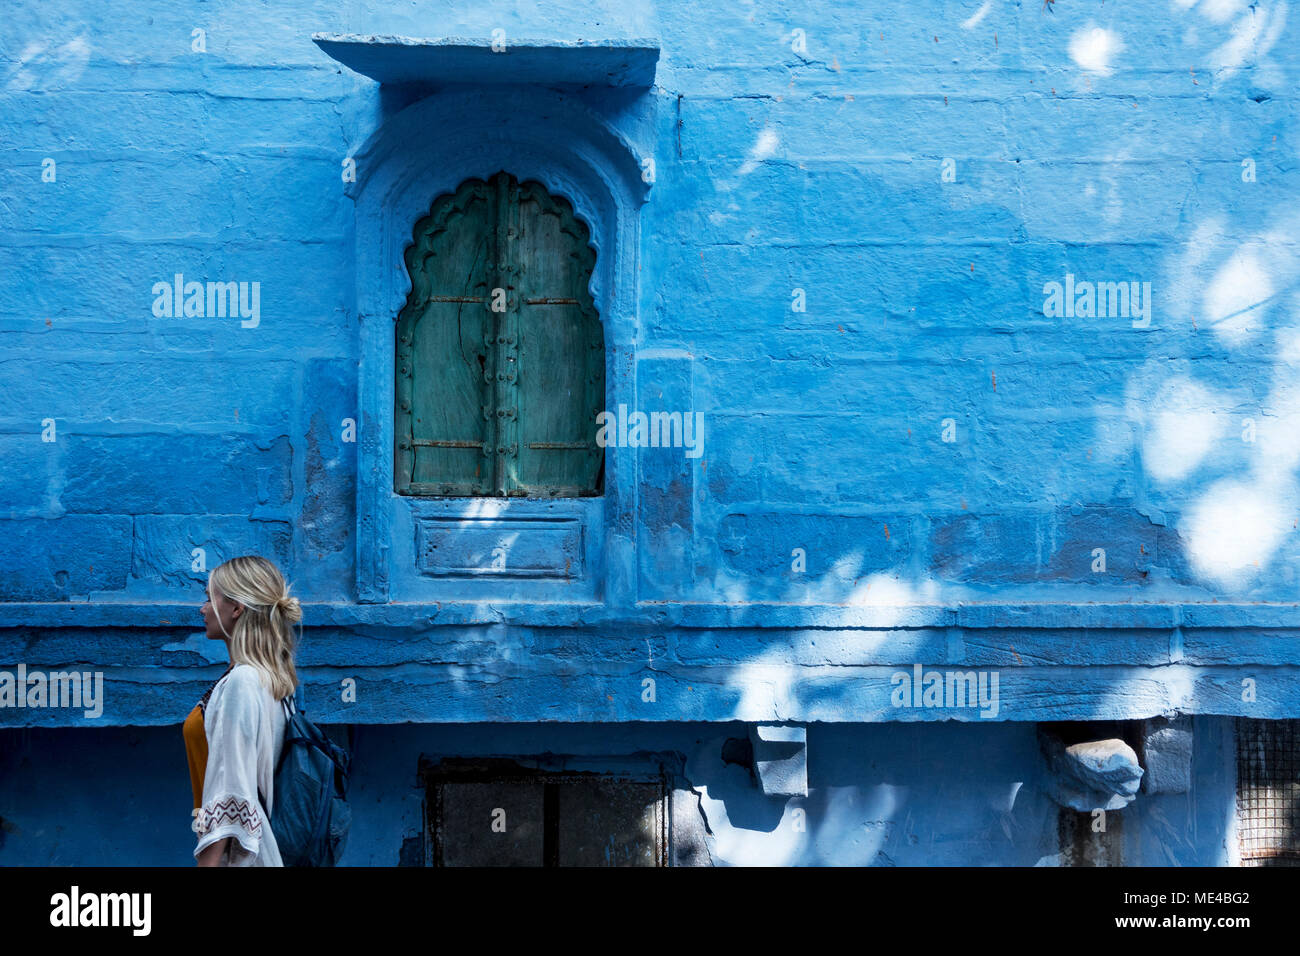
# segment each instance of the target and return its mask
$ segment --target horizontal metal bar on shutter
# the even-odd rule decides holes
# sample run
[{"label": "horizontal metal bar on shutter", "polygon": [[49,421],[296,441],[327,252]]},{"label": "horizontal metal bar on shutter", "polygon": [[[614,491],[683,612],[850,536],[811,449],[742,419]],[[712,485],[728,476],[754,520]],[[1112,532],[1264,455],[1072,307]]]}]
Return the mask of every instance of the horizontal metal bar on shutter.
[{"label": "horizontal metal bar on shutter", "polygon": [[524,303],[528,305],[580,305],[579,301],[575,298],[545,297],[539,298],[524,299]]},{"label": "horizontal metal bar on shutter", "polygon": [[488,301],[482,297],[448,296],[430,296],[424,301],[442,303],[472,303],[482,304]]},{"label": "horizontal metal bar on shutter", "polygon": [[431,497],[448,496],[491,496],[481,490],[480,485],[474,482],[458,481],[446,482],[411,482],[398,493],[414,496],[427,496]]},{"label": "horizontal metal bar on shutter", "polygon": [[531,449],[548,450],[586,450],[592,447],[592,442],[528,442],[527,447]]},{"label": "horizontal metal bar on shutter", "polygon": [[521,484],[509,491],[507,497],[528,497],[541,498],[564,497],[599,497],[603,492],[581,486],[573,485],[554,486]]},{"label": "horizontal metal bar on shutter", "polygon": [[410,444],[423,447],[456,448],[470,448],[482,450],[486,450],[486,443],[482,441],[474,441],[411,439]]}]

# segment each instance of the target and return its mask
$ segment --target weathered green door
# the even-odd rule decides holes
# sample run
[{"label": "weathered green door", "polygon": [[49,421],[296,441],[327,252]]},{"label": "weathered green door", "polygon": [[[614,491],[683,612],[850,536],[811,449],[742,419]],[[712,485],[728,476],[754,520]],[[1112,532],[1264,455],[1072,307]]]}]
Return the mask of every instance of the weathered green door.
[{"label": "weathered green door", "polygon": [[595,259],[586,226],[574,217],[572,207],[534,182],[522,183],[503,171],[486,182],[473,178],[436,202],[429,215],[419,221],[405,258],[413,288],[396,323],[396,490],[402,494],[440,496],[591,496],[603,491],[603,450],[596,445],[596,416],[604,407],[604,332],[588,290]]}]

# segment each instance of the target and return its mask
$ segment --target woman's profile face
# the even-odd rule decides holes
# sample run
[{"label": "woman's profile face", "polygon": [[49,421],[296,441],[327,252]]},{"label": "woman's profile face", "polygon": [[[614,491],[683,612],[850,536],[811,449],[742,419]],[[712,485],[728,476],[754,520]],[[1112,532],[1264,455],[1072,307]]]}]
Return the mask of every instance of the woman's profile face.
[{"label": "woman's profile face", "polygon": [[[225,641],[227,634],[232,634],[235,621],[242,612],[243,607],[236,602],[229,600],[218,590],[210,585],[204,587],[206,599],[201,608],[205,624],[206,638]],[[222,624],[226,630],[223,634]]]}]

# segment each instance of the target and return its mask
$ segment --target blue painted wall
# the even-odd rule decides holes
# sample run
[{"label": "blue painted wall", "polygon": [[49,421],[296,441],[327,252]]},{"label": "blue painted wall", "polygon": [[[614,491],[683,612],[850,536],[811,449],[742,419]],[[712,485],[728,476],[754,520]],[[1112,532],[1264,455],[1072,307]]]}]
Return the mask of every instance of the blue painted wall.
[{"label": "blue painted wall", "polygon": [[[590,756],[664,750],[682,755],[684,772],[672,794],[673,827],[679,845],[697,837],[688,859],[693,865],[1064,866],[1058,834],[1059,808],[1048,798],[1033,724],[904,726],[852,724],[814,725],[809,729],[808,797],[763,797],[744,768],[721,759],[723,741],[746,733],[743,724],[653,725],[411,725],[363,728],[356,736],[357,769],[350,798],[355,818],[343,866],[410,866],[420,859],[424,798],[416,773],[417,757],[562,754],[568,766]],[[194,844],[184,826],[165,826],[190,799],[188,780],[175,766],[184,759],[178,728],[105,728],[100,730],[0,730],[0,865],[188,865]],[[1129,865],[1223,865],[1230,862],[1229,808],[1235,787],[1225,768],[1221,717],[1200,720],[1198,738],[1192,793],[1140,797],[1134,805],[1109,815],[1110,827],[1123,827],[1114,860]]]},{"label": "blue painted wall", "polygon": [[[91,5],[60,0],[17,5],[0,38],[0,444],[0,667],[103,672],[103,712],[0,708],[0,727],[37,727],[54,751],[82,752],[96,733],[135,753],[164,754],[165,731],[102,729],[175,725],[222,667],[197,614],[206,568],[246,551],[276,559],[307,606],[301,661],[317,715],[390,735],[394,766],[413,759],[415,724],[464,724],[468,748],[541,722],[660,724],[665,741],[711,721],[908,722],[908,728],[854,729],[868,741],[908,739],[915,779],[970,740],[1025,753],[988,791],[1028,775],[1030,721],[1199,714],[1300,716],[1295,570],[1300,551],[1300,275],[1296,25],[1282,0],[1138,6],[960,0],[892,6],[580,2],[522,11],[513,6],[261,3]],[[607,496],[594,504],[427,505],[396,500],[382,481],[391,463],[391,319],[405,292],[399,250],[435,186],[504,167],[537,176],[573,201],[596,235],[611,398],[637,409],[703,413],[706,438],[697,460],[676,449],[610,449]],[[580,520],[587,550],[581,575],[541,582],[483,573],[434,579],[417,572],[414,527],[421,519],[471,515]],[[489,70],[388,87],[337,64],[310,37],[313,32],[505,40],[509,51]],[[648,40],[659,47],[652,88],[546,83],[572,60],[564,42]],[[999,712],[895,706],[893,677],[913,666],[999,674]],[[155,287],[181,281],[248,283],[244,316],[166,316]],[[1089,315],[1051,302],[1051,283],[1137,283],[1144,309]],[[971,796],[929,799],[933,859],[958,859],[997,836],[935,836]],[[1037,859],[1048,851],[1030,838],[998,849],[1002,863]],[[854,784],[868,820],[885,797],[869,776]],[[391,853],[399,821],[361,822],[390,829],[373,853]],[[835,754],[852,748],[830,725],[818,733]],[[921,853],[883,834],[891,860]],[[773,858],[815,860],[774,841]],[[942,717],[998,727],[927,725]]]}]

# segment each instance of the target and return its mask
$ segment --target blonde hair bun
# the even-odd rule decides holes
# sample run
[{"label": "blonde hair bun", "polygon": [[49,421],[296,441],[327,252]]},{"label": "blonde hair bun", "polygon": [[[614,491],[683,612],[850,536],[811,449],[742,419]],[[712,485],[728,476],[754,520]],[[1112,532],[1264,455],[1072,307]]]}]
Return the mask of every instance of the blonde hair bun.
[{"label": "blonde hair bun", "polygon": [[300,621],[302,617],[301,605],[299,601],[296,597],[286,594],[279,599],[276,604],[287,621],[294,623]]},{"label": "blonde hair bun", "polygon": [[225,561],[209,573],[209,589],[250,610],[237,618],[232,633],[227,635],[232,663],[246,663],[258,668],[274,698],[279,700],[293,693],[298,683],[294,661],[297,638],[291,626],[303,618],[300,601],[290,594],[288,586],[275,564],[260,556],[244,555]]}]

